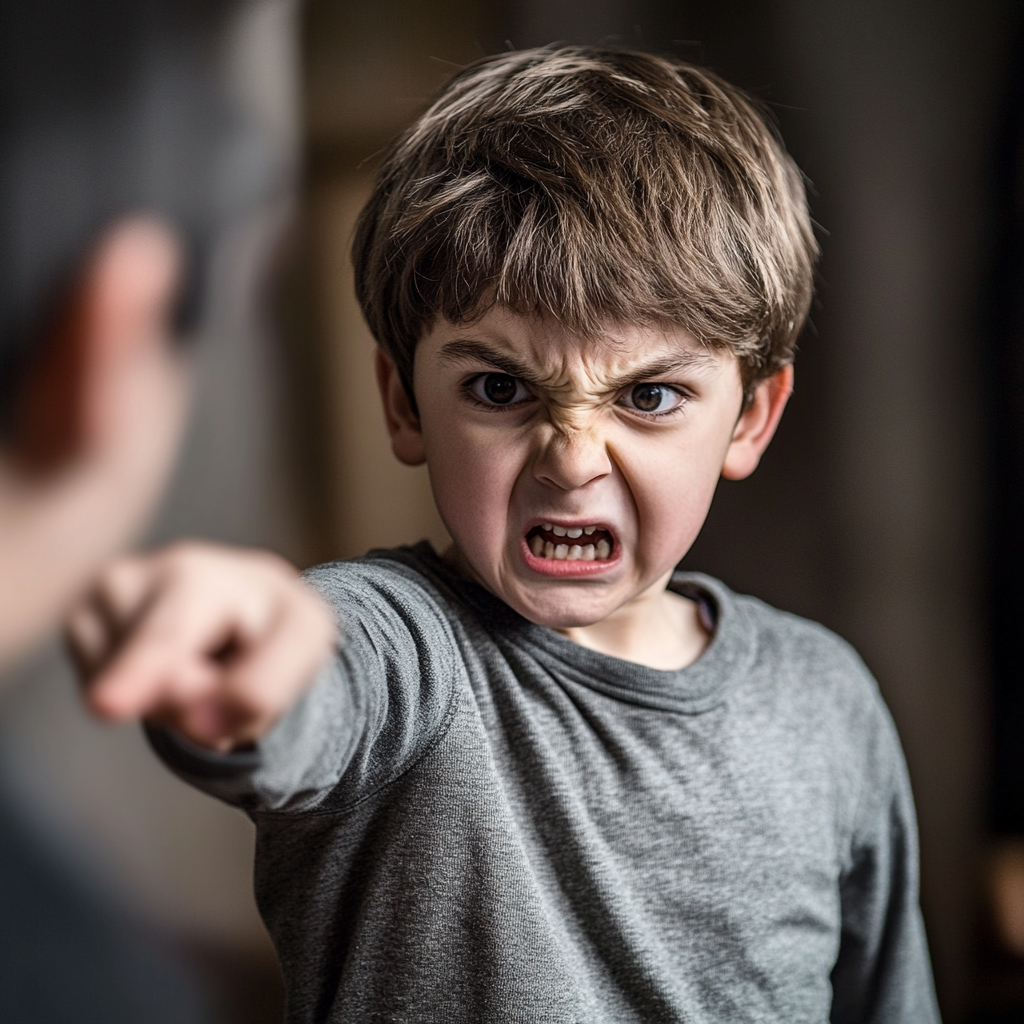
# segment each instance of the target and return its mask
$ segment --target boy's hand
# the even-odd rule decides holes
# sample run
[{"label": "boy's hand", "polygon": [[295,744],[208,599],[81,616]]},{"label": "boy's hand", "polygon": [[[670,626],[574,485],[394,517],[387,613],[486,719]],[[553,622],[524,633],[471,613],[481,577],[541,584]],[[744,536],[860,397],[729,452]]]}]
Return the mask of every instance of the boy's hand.
[{"label": "boy's hand", "polygon": [[269,553],[184,541],[146,556],[122,558],[109,566],[80,605],[70,615],[67,626],[69,646],[85,683],[87,703],[97,715],[116,720],[141,716],[154,723],[170,726],[200,745],[223,752],[250,744],[265,733],[311,682],[331,652],[336,629],[330,611],[290,564]]}]

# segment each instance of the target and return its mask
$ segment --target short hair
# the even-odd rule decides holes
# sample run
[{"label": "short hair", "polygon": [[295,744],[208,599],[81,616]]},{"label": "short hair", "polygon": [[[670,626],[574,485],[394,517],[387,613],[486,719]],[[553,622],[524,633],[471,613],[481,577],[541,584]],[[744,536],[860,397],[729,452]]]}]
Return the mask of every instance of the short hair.
[{"label": "short hair", "polygon": [[573,332],[593,334],[606,322],[681,324],[706,345],[728,349],[739,358],[745,390],[793,360],[797,337],[808,315],[817,251],[802,177],[761,105],[713,73],[674,58],[624,50],[556,45],[483,58],[455,75],[430,107],[386,152],[352,243],[357,295],[367,322],[382,349],[393,358],[410,396],[415,345],[440,317],[456,323],[471,322],[497,304],[520,314],[548,316]]},{"label": "short hair", "polygon": [[190,312],[196,320],[204,259],[219,231],[287,185],[291,159],[240,97],[229,72],[233,34],[255,5],[251,0],[0,0],[0,433],[29,363],[43,355],[42,342],[68,285],[101,232],[118,217],[145,212],[168,219],[182,235],[191,256]]}]

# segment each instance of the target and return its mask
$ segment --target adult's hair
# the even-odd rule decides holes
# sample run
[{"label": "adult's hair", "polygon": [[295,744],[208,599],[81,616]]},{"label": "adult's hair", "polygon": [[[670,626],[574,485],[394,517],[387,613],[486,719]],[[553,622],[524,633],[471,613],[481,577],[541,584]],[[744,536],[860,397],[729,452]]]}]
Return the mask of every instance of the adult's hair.
[{"label": "adult's hair", "polygon": [[21,376],[40,349],[51,318],[78,267],[104,228],[122,216],[147,212],[167,219],[182,235],[191,255],[191,314],[196,312],[201,256],[220,227],[278,186],[285,163],[240,97],[231,78],[227,49],[235,26],[253,4],[247,0],[0,0],[0,421],[9,410]]},{"label": "adult's hair", "polygon": [[377,342],[394,360],[410,396],[415,345],[439,318],[468,323],[494,305],[551,318],[574,332],[594,333],[608,320],[637,324],[681,324],[705,344],[727,348],[739,358],[746,388],[790,362],[811,301],[817,246],[809,218],[802,177],[758,103],[710,72],[673,58],[632,51],[558,45],[487,57],[456,74],[434,103],[388,150],[358,224],[353,247],[358,299]]}]

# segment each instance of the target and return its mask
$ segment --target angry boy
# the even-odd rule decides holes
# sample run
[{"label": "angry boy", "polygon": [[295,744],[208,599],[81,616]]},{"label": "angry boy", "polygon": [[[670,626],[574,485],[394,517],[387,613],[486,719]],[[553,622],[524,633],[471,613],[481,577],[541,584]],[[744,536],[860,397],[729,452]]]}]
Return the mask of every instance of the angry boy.
[{"label": "angry boy", "polygon": [[750,475],[772,437],[792,387],[794,346],[810,305],[816,251],[801,176],[753,102],[714,75],[676,60],[623,51],[554,47],[490,57],[462,71],[386,155],[353,245],[358,297],[379,344],[378,377],[395,456],[428,466],[435,500],[454,543],[442,557],[425,543],[313,569],[308,578],[335,610],[341,636],[336,660],[300,695],[301,680],[265,674],[250,686],[223,655],[225,638],[244,648],[246,628],[182,641],[200,667],[138,671],[146,620],[177,594],[209,594],[209,579],[227,580],[215,622],[261,589],[234,556],[202,550],[134,623],[112,663],[97,655],[91,701],[106,714],[147,714],[154,746],[183,778],[248,810],[257,826],[256,896],[285,968],[290,1021],[598,1022],[932,1022],[938,1019],[918,903],[915,815],[898,739],[872,679],[851,648],[821,627],[736,595],[714,579],[674,570],[702,526],[719,478]]}]

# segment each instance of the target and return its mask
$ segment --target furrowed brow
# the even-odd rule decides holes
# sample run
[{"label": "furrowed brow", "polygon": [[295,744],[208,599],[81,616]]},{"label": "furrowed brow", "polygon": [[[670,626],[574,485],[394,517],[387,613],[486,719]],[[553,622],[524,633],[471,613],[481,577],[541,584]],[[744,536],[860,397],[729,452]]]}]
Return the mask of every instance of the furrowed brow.
[{"label": "furrowed brow", "polygon": [[483,343],[465,339],[449,341],[443,345],[438,357],[445,362],[479,361],[489,364],[499,371],[522,380],[527,384],[542,385],[542,380],[530,366],[510,356],[495,350]]},{"label": "furrowed brow", "polygon": [[[467,339],[457,339],[444,344],[439,354],[440,359],[445,362],[477,361],[486,363],[498,370],[534,386],[543,387],[546,381],[531,366],[492,348],[484,343]],[[652,360],[631,368],[626,372],[607,381],[608,390],[617,391],[676,372],[693,370],[712,365],[715,358],[704,348],[676,353]]]},{"label": "furrowed brow", "polygon": [[608,385],[611,390],[620,390],[640,383],[653,381],[676,372],[697,370],[713,364],[714,358],[705,348],[670,355],[647,362],[635,367],[631,367],[627,372],[609,380]]}]

